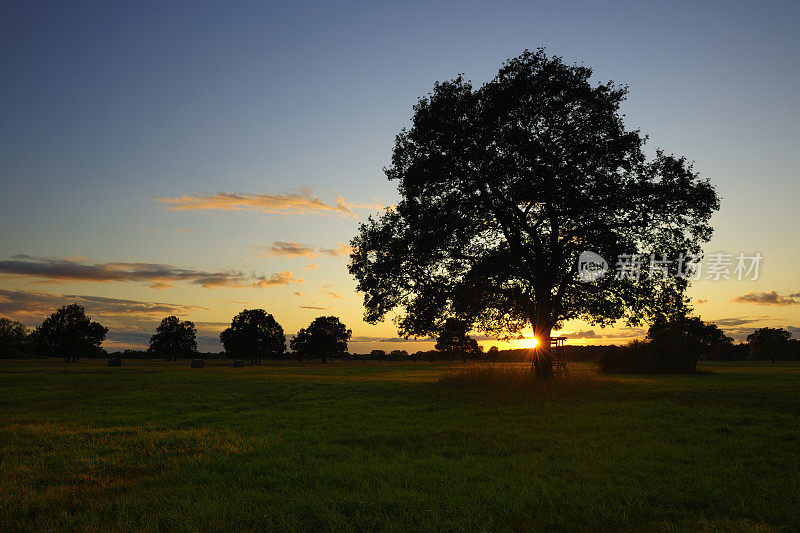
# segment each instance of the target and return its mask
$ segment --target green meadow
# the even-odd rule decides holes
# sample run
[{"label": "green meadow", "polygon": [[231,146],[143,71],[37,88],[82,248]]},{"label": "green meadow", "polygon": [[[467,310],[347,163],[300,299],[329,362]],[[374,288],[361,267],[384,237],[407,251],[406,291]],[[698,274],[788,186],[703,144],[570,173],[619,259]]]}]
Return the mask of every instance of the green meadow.
[{"label": "green meadow", "polygon": [[[455,384],[441,377],[461,368],[460,364],[406,363],[277,364],[233,369],[229,363],[212,363],[203,369],[190,369],[188,363],[124,362],[123,368],[107,368],[104,361],[65,364],[53,362],[0,362],[0,530],[306,530],[714,530],[749,531],[800,530],[800,364],[706,364],[697,375],[593,377],[558,389],[536,392]],[[574,368],[573,375],[592,373],[590,368]]]}]

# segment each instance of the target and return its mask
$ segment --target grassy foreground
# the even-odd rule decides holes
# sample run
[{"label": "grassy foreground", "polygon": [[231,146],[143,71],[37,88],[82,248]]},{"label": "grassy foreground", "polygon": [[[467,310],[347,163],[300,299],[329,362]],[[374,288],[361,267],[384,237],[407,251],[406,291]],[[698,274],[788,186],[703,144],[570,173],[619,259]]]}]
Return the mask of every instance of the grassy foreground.
[{"label": "grassy foreground", "polygon": [[205,530],[254,529],[642,530],[711,529],[744,530],[800,529],[800,365],[706,365],[698,376],[617,377],[598,386],[557,391],[547,395],[492,390],[438,383],[440,376],[459,365],[417,363],[275,365],[240,369],[212,364],[201,370],[188,369],[188,364],[128,362],[121,368],[106,368],[103,361],[77,364],[0,361],[0,530],[149,529]]}]

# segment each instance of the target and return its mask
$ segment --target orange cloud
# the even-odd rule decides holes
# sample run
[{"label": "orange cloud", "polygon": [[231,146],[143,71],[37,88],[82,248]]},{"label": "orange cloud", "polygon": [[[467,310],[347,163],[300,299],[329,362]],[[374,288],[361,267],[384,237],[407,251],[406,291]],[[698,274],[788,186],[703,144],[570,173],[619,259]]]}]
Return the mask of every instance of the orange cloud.
[{"label": "orange cloud", "polygon": [[358,218],[352,208],[370,208],[375,207],[370,205],[358,205],[347,202],[339,195],[335,202],[327,203],[314,196],[310,187],[303,187],[298,192],[281,195],[275,194],[243,194],[228,192],[221,192],[210,194],[194,192],[190,194],[172,198],[158,198],[157,201],[165,205],[167,209],[176,211],[187,210],[207,211],[212,210],[237,211],[256,211],[270,213],[299,214],[329,214],[347,217]]},{"label": "orange cloud", "polygon": [[760,305],[765,305],[784,306],[800,304],[800,293],[796,293],[785,296],[780,295],[777,291],[772,291],[768,292],[749,292],[744,295],[733,298],[732,301],[738,303],[746,303]]},{"label": "orange cloud", "polygon": [[353,249],[350,245],[339,243],[337,247],[332,249],[321,249],[319,250],[321,253],[329,255],[333,257],[337,257],[350,255]]},{"label": "orange cloud", "polygon": [[289,257],[294,256],[302,256],[315,257],[317,254],[315,249],[308,245],[291,241],[275,241],[271,245],[265,246],[251,245],[251,247],[257,250],[257,255],[262,256],[268,256],[268,255]]},{"label": "orange cloud", "polygon": [[257,255],[264,257],[268,256],[299,257],[317,257],[318,253],[334,257],[348,256],[352,251],[352,247],[346,244],[340,242],[336,248],[316,248],[310,245],[291,241],[276,241],[266,246],[251,245],[251,248],[255,249]]}]

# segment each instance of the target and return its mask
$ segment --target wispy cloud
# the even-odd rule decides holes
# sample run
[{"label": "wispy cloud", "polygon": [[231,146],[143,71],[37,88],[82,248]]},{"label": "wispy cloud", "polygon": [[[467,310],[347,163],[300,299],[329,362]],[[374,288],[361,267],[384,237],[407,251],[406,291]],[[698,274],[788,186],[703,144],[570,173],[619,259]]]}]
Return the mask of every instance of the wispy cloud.
[{"label": "wispy cloud", "polygon": [[771,318],[768,316],[765,315],[761,316],[751,316],[733,317],[710,320],[708,322],[714,323],[722,327],[737,327],[759,322],[762,322]]},{"label": "wispy cloud", "polygon": [[324,294],[329,298],[335,299],[339,299],[344,298],[334,291],[334,286],[329,284],[323,284],[320,290]]},{"label": "wispy cloud", "polygon": [[580,330],[582,331],[573,332],[568,334],[562,335],[569,339],[588,339],[601,338],[602,336],[597,334],[594,330],[585,330],[587,331]]},{"label": "wispy cloud", "polygon": [[269,275],[248,274],[230,270],[214,272],[181,268],[165,264],[120,262],[95,264],[69,259],[53,259],[17,255],[8,260],[0,260],[0,273],[8,277],[36,278],[46,283],[57,283],[70,281],[93,282],[133,282],[148,283],[152,288],[161,289],[169,287],[176,282],[186,282],[206,288],[212,288],[225,286],[234,288],[249,287],[265,288],[277,285],[286,285],[293,282],[303,282],[289,271],[285,271]]},{"label": "wispy cloud", "polygon": [[346,256],[351,254],[353,248],[349,245],[341,243],[338,243],[338,246],[335,248],[321,248],[319,251],[324,254],[334,257]]},{"label": "wispy cloud", "polygon": [[18,317],[22,319],[41,318],[52,312],[58,307],[72,303],[77,303],[85,307],[90,314],[109,317],[129,317],[133,316],[146,317],[174,315],[183,316],[195,311],[209,310],[205,307],[170,303],[111,298],[107,297],[66,294],[56,294],[37,291],[32,291],[9,289],[0,289],[0,314]]},{"label": "wispy cloud", "polygon": [[348,255],[352,252],[352,247],[346,244],[340,243],[334,248],[315,247],[310,245],[291,241],[276,241],[266,246],[252,245],[250,246],[256,250],[256,254],[263,257],[268,256],[301,257],[316,257],[321,254],[333,257],[339,257]]},{"label": "wispy cloud", "polygon": [[357,216],[353,209],[380,209],[380,205],[360,205],[347,202],[339,195],[334,202],[326,202],[313,195],[312,188],[304,187],[297,192],[285,194],[245,194],[229,192],[207,193],[200,193],[196,192],[175,197],[158,198],[157,201],[165,205],[167,209],[178,211],[192,210],[201,211],[221,210],[226,211],[253,211],[269,213],[298,214],[324,214],[356,218]]},{"label": "wispy cloud", "polygon": [[302,305],[304,306],[299,306],[300,309],[317,310],[329,310],[333,308],[329,306],[324,306],[306,305]]},{"label": "wispy cloud", "polygon": [[781,306],[795,305],[800,304],[800,293],[796,293],[785,296],[780,295],[777,291],[772,291],[768,292],[749,292],[744,295],[733,298],[732,301],[738,303],[743,303],[760,305]]},{"label": "wispy cloud", "polygon": [[257,251],[257,255],[265,256],[269,255],[276,256],[284,256],[288,257],[297,256],[304,256],[313,257],[317,255],[315,249],[308,245],[291,241],[276,241],[267,246],[250,245]]}]

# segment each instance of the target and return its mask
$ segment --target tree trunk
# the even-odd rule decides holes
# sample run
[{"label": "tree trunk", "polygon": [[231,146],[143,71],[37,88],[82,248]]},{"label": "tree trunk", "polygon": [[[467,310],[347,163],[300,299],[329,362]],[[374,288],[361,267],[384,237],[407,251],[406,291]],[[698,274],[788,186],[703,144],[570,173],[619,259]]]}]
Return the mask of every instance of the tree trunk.
[{"label": "tree trunk", "polygon": [[533,350],[532,363],[532,373],[536,378],[545,380],[553,378],[553,361],[551,347],[551,330],[548,328],[534,329],[534,335],[537,340],[537,344]]}]

